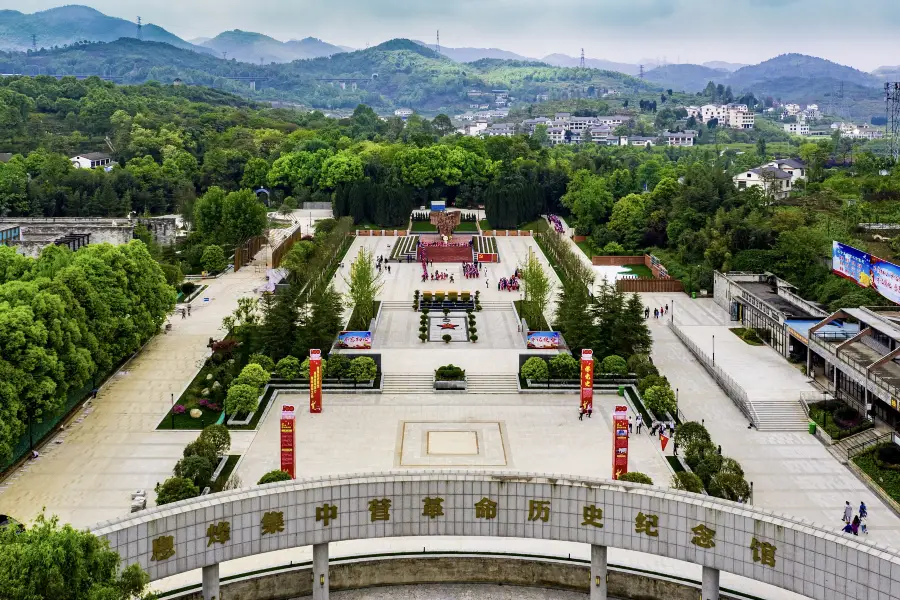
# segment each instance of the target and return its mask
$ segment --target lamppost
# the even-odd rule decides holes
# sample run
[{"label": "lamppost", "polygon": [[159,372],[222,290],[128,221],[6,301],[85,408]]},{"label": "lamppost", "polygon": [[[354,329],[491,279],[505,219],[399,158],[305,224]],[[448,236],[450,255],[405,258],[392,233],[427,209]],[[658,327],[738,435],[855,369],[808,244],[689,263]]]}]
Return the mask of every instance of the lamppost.
[{"label": "lamppost", "polygon": [[174,408],[175,402],[174,397],[174,393],[170,393],[171,399],[172,409],[170,410],[171,420],[171,427],[174,431],[175,427],[174,420]]},{"label": "lamppost", "polygon": [[712,359],[713,365],[715,362],[715,337],[713,333],[712,338]]}]

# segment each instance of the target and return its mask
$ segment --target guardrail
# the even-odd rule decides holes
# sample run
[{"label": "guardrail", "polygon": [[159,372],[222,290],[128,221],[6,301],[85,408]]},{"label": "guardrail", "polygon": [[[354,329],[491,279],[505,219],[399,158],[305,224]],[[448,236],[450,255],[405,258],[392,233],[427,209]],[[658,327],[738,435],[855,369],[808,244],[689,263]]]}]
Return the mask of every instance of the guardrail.
[{"label": "guardrail", "polygon": [[668,325],[682,342],[699,361],[723,390],[754,426],[758,428],[759,422],[758,417],[744,389],[719,367],[713,363],[709,357],[691,340],[687,337],[673,321],[668,321]]},{"label": "guardrail", "polygon": [[854,456],[858,455],[872,447],[888,442],[892,439],[892,434],[888,433],[847,448],[847,458],[849,462]]}]

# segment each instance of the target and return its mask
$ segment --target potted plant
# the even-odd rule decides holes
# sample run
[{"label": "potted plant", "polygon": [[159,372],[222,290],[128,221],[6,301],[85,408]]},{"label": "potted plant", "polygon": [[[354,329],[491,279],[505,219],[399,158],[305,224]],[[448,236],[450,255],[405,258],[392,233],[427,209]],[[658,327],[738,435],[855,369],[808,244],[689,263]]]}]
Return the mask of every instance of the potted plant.
[{"label": "potted plant", "polygon": [[452,339],[450,335],[448,334],[446,334],[442,336],[442,340],[446,343],[449,343]]}]

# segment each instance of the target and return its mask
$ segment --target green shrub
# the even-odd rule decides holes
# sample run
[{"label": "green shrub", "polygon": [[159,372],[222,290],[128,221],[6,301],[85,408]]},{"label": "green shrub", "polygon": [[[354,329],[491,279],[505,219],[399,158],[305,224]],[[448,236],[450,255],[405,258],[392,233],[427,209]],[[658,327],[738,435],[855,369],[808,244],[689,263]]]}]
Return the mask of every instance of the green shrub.
[{"label": "green shrub", "polygon": [[419,338],[423,343],[426,342],[427,338],[427,336],[425,333],[421,333],[419,336]]},{"label": "green shrub", "polygon": [[579,362],[572,355],[565,353],[560,353],[550,359],[549,364],[550,373],[553,378],[560,379],[579,379]]},{"label": "green shrub", "polygon": [[615,355],[610,355],[603,359],[600,366],[600,373],[607,374],[628,375],[628,369],[626,361],[622,357]]},{"label": "green shrub", "polygon": [[449,364],[438,368],[435,372],[435,378],[439,381],[461,381],[465,379],[465,370],[452,364]]},{"label": "green shrub", "polygon": [[[310,360],[307,356],[301,364],[300,373],[299,377],[302,379],[309,379],[310,369]],[[321,359],[322,369],[323,373],[327,371],[327,365],[328,361],[325,358]]]},{"label": "green shrub", "polygon": [[222,247],[217,245],[209,245],[204,248],[200,261],[204,270],[212,273],[216,273],[224,270],[228,264]]},{"label": "green shrub", "polygon": [[470,336],[470,340],[473,342],[477,342],[478,338],[477,334],[473,334]]},{"label": "green shrub", "polygon": [[197,288],[197,285],[192,282],[188,281],[181,284],[181,290],[184,295],[188,296],[194,292]]},{"label": "green shrub", "polygon": [[263,475],[258,482],[257,485],[261,485],[271,483],[283,481],[287,481],[292,479],[289,473],[281,470],[273,470]]},{"label": "green shrub", "polygon": [[697,493],[702,493],[704,490],[703,484],[700,478],[694,473],[686,471],[681,471],[674,474],[672,478],[671,485],[674,489]]},{"label": "green shrub", "polygon": [[716,445],[709,441],[708,442],[700,441],[696,443],[688,445],[685,450],[685,461],[695,472],[699,464],[706,456],[713,454],[718,454]]},{"label": "green shrub", "polygon": [[660,372],[655,365],[649,362],[645,362],[637,365],[633,371],[639,379],[652,375],[660,376]]},{"label": "green shrub", "polygon": [[157,495],[156,500],[156,505],[162,505],[196,497],[200,495],[200,489],[189,479],[181,477],[172,477],[157,485],[155,489]]},{"label": "green shrub", "polygon": [[191,481],[201,490],[209,484],[210,479],[215,467],[205,456],[193,455],[182,459],[175,466],[174,473],[176,477],[182,477]]},{"label": "green shrub", "polygon": [[711,444],[711,437],[706,428],[699,423],[691,421],[692,422],[685,422],[677,426],[674,437],[674,441],[681,447],[686,449],[697,444]]},{"label": "green shrub", "polygon": [[275,368],[275,364],[273,360],[269,357],[263,354],[257,353],[252,355],[251,355],[248,361],[248,364],[255,364],[260,366],[268,373],[273,372]]},{"label": "green shrub", "polygon": [[442,340],[446,343],[450,343],[450,342],[452,339],[451,335],[447,334],[446,334],[442,336]]},{"label": "green shrub", "polygon": [[657,375],[648,375],[639,379],[637,385],[638,390],[641,394],[643,396],[650,387],[659,386],[669,387],[669,383],[666,377]]},{"label": "green shrub", "polygon": [[347,376],[347,373],[350,367],[351,362],[348,357],[340,354],[333,354],[328,361],[326,370],[325,371],[327,378],[336,379],[341,379]]},{"label": "green shrub", "polygon": [[357,382],[367,381],[375,379],[377,372],[377,366],[375,362],[371,357],[361,356],[350,361],[347,372],[347,376]]},{"label": "green shrub", "polygon": [[648,388],[643,396],[644,405],[659,418],[663,418],[666,413],[674,414],[676,411],[676,400],[674,391],[669,386],[658,385]]},{"label": "green shrub", "polygon": [[197,439],[187,445],[183,451],[183,457],[187,458],[191,456],[200,456],[207,459],[212,464],[217,464],[219,455],[218,454],[217,449],[209,440],[198,437]]},{"label": "green shrub", "polygon": [[300,377],[301,369],[301,362],[295,357],[290,355],[281,359],[277,364],[275,368],[275,371],[279,377],[289,380],[294,380]]},{"label": "green shrub", "polygon": [[209,443],[215,449],[217,458],[226,455],[230,449],[230,433],[226,425],[218,424],[212,424],[203,429],[199,437],[201,441]]},{"label": "green shrub", "polygon": [[621,481],[644,484],[649,485],[653,485],[653,481],[650,477],[643,473],[639,472],[628,472],[618,477],[616,481]]},{"label": "green shrub", "polygon": [[263,367],[258,364],[247,364],[242,370],[237,379],[233,382],[232,386],[237,385],[245,385],[253,387],[259,390],[268,382],[271,376]]},{"label": "green shrub", "polygon": [[251,413],[257,409],[259,401],[259,388],[249,385],[238,383],[230,387],[226,396],[225,403],[225,409],[227,413],[233,415]]},{"label": "green shrub", "polygon": [[650,361],[649,355],[645,354],[633,354],[626,360],[628,371],[631,373],[637,373],[637,370],[640,366],[652,364]]},{"label": "green shrub", "polygon": [[900,471],[900,447],[893,443],[887,443],[876,446],[873,452],[874,462],[879,468],[889,470]]},{"label": "green shrub", "polygon": [[522,366],[520,373],[523,378],[538,381],[543,381],[549,379],[549,368],[547,363],[544,359],[535,356],[535,357],[528,358]]}]

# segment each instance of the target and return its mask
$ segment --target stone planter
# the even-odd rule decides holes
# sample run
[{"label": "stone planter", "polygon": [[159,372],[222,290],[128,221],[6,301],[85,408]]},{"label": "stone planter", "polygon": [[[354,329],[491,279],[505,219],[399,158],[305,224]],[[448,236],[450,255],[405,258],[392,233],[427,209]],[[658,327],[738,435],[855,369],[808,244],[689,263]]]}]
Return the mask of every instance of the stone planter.
[{"label": "stone planter", "polygon": [[467,389],[467,382],[464,380],[460,381],[433,381],[433,387],[435,391],[460,391],[465,392]]}]

